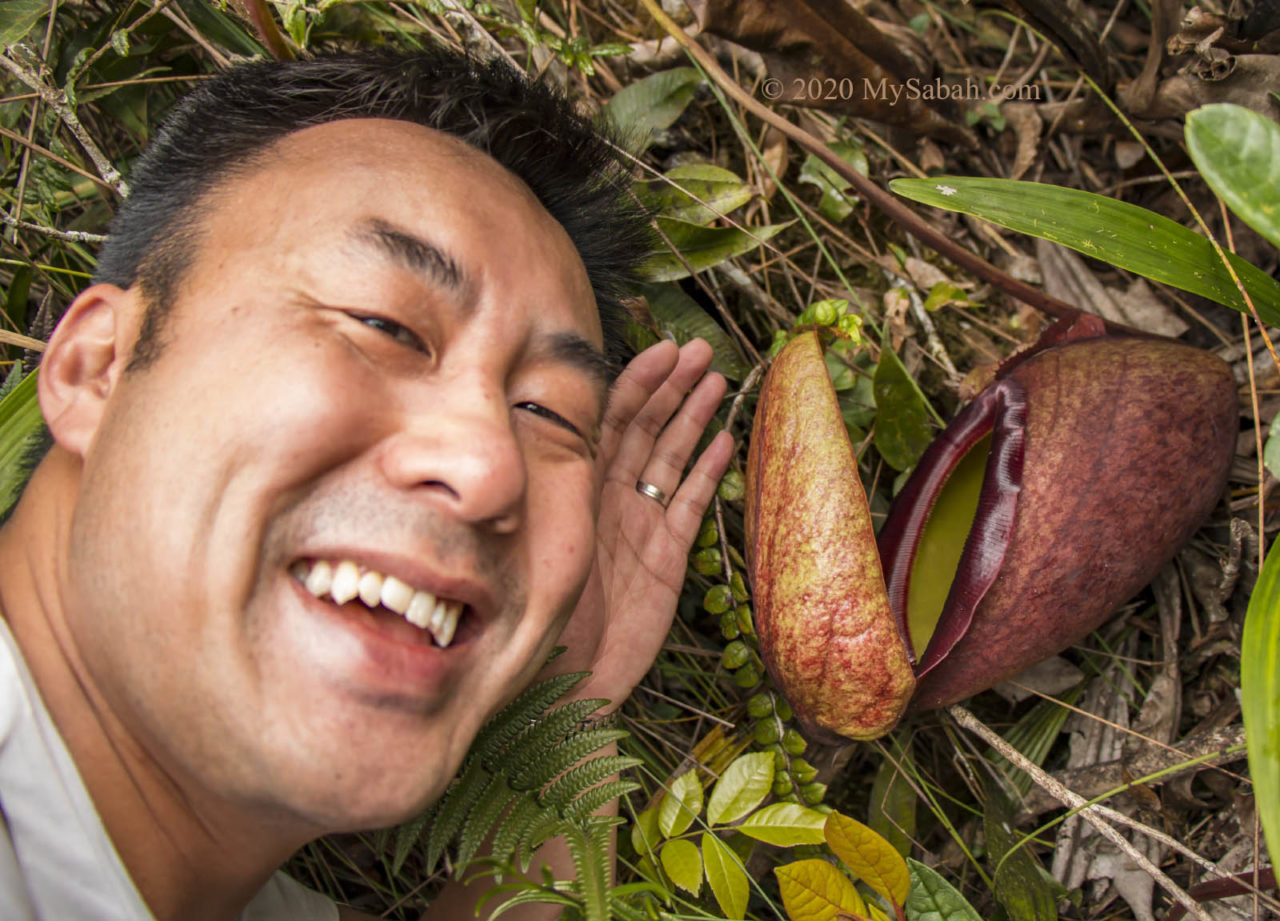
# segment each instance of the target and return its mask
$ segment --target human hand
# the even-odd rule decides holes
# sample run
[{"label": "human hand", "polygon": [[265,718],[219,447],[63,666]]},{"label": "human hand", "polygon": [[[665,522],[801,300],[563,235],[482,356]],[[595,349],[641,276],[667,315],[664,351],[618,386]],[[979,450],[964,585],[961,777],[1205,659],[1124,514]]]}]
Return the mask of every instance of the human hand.
[{"label": "human hand", "polygon": [[[701,520],[733,455],[733,439],[726,431],[717,434],[685,477],[684,469],[726,391],[725,379],[718,373],[706,373],[713,353],[706,341],[695,340],[678,349],[670,342],[660,343],[635,356],[613,386],[603,424],[597,466],[601,494],[595,562],[582,596],[559,640],[568,650],[551,666],[555,672],[590,670],[593,674],[576,691],[574,696],[608,698],[610,710],[620,705],[651,666],[669,630],[685,576],[687,555],[700,529]],[[656,486],[670,499],[668,506],[636,490],[637,480]]]}]

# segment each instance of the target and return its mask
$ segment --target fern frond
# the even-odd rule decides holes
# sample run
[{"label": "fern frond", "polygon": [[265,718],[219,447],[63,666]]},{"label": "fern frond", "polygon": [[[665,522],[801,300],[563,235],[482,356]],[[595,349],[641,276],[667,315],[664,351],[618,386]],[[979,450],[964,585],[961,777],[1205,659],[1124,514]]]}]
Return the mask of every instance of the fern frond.
[{"label": "fern frond", "polygon": [[457,863],[460,868],[469,864],[495,825],[515,799],[525,794],[511,790],[503,776],[495,775],[492,782],[482,795],[474,811],[468,818],[459,835],[458,842]]},{"label": "fern frond", "polygon": [[574,825],[567,825],[564,835],[574,864],[576,880],[582,896],[583,903],[582,908],[584,921],[608,921],[608,890],[609,876],[607,839],[599,840],[595,829],[584,830]]},{"label": "fern frond", "polygon": [[509,864],[518,843],[529,828],[547,813],[531,795],[523,794],[516,805],[499,827],[494,837],[490,856],[500,864]]},{"label": "fern frond", "polygon": [[521,892],[504,901],[491,912],[488,918],[492,921],[508,910],[523,904],[538,903],[546,903],[557,904],[572,908],[577,907],[579,902],[571,896],[542,887],[538,887]]},{"label": "fern frond", "polygon": [[434,819],[438,811],[439,801],[427,809],[418,817],[398,827],[392,870],[393,875],[398,874],[409,854],[418,844],[425,830]]},{"label": "fern frond", "polygon": [[518,738],[529,731],[552,705],[587,676],[590,672],[576,672],[552,677],[538,683],[523,692],[487,723],[471,747],[471,756],[488,767]]},{"label": "fern frond", "polygon": [[611,775],[644,763],[639,759],[625,756],[615,755],[599,757],[580,764],[564,773],[543,791],[539,799],[545,805],[562,810],[579,794],[594,786]]},{"label": "fern frond", "polygon": [[444,851],[489,783],[492,775],[477,763],[473,763],[449,788],[441,802],[436,820],[432,824],[428,842],[427,871],[432,872]]},{"label": "fern frond", "polygon": [[638,782],[627,780],[617,780],[587,791],[563,809],[563,815],[566,820],[573,822],[581,821],[611,801],[641,788]]},{"label": "fern frond", "polygon": [[[585,718],[602,704],[599,700],[578,700],[560,706],[549,712],[535,725],[519,737],[521,755],[527,757],[529,753],[552,754],[557,750],[557,745],[577,729]],[[522,782],[523,771],[517,770],[511,774],[511,782],[514,789],[531,789],[535,786]],[[534,758],[530,758],[526,765],[539,762]]]},{"label": "fern frond", "polygon": [[604,745],[628,735],[626,730],[592,730],[576,734],[547,750],[540,758],[532,759],[513,774],[510,781],[513,787],[519,789],[541,789],[552,779],[569,770]]}]

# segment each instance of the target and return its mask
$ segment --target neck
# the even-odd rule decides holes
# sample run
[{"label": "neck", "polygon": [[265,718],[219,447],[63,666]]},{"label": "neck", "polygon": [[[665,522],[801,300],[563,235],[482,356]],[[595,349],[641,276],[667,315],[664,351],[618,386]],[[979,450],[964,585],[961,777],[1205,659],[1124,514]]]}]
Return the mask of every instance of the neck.
[{"label": "neck", "polygon": [[104,826],[133,881],[157,920],[228,921],[237,915],[283,861],[319,832],[285,816],[268,817],[249,803],[230,802],[205,788],[187,771],[169,761],[162,745],[149,742],[131,729],[129,715],[111,702],[121,697],[104,693],[78,649],[65,606],[71,517],[79,476],[79,461],[55,446],[37,469],[12,518],[0,530],[0,606],[46,706],[73,759]]}]

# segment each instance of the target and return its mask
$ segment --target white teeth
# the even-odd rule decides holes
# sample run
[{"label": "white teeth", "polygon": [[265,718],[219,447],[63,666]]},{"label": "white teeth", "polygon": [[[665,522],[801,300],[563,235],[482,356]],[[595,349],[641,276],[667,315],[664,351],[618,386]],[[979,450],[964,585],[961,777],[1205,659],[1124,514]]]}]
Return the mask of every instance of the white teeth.
[{"label": "white teeth", "polygon": [[371,608],[378,606],[381,599],[383,577],[375,571],[367,571],[360,578],[358,585],[358,593],[361,600],[365,605]]},{"label": "white teeth", "polygon": [[[444,648],[449,646],[455,633],[461,609],[461,604],[456,602],[440,602],[433,614],[431,632],[435,641],[440,647]],[[443,607],[443,615],[438,616]]]},{"label": "white teeth", "polygon": [[354,561],[344,560],[335,564],[322,560],[315,560],[309,565],[303,560],[291,566],[291,573],[304,584],[309,593],[319,598],[327,596],[336,604],[343,605],[357,597],[369,608],[383,607],[402,616],[412,625],[430,632],[437,646],[444,648],[451,644],[464,606],[461,602],[439,599],[430,592],[415,590],[405,582],[393,576],[385,576],[373,570],[362,571]]},{"label": "white teeth", "polygon": [[427,628],[433,611],[436,605],[435,597],[429,593],[418,590],[414,595],[404,615],[409,622],[420,628]]},{"label": "white teeth", "polygon": [[360,574],[358,568],[355,563],[348,561],[341,561],[334,571],[330,588],[330,594],[334,602],[341,605],[356,597],[359,590]]},{"label": "white teeth", "polygon": [[328,562],[323,560],[314,562],[305,578],[305,587],[313,596],[322,597],[330,592],[333,579],[333,570]]},{"label": "white teeth", "polygon": [[405,614],[411,602],[414,592],[412,588],[400,580],[392,576],[388,576],[383,579],[380,598],[383,606],[401,615]]}]

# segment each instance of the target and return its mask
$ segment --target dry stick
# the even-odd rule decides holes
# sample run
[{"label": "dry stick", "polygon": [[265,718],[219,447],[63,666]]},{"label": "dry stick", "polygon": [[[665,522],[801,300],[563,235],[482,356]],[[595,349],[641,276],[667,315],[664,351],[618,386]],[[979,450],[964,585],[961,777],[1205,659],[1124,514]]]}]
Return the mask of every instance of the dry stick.
[{"label": "dry stick", "polygon": [[[173,0],[161,0],[148,10],[121,31],[128,36],[142,24],[169,4]],[[97,49],[78,69],[78,73],[87,74],[90,68],[113,46],[108,42]]]},{"label": "dry stick", "polygon": [[23,229],[38,232],[64,241],[88,243],[101,243],[107,239],[106,235],[80,231],[64,231],[12,217],[7,214],[0,212],[0,222],[16,229]]},{"label": "dry stick", "polygon": [[1039,785],[1079,815],[1146,872],[1198,921],[1215,921],[1207,911],[1107,822],[1100,815],[1110,811],[1113,819],[1120,814],[1089,804],[1086,800],[1060,784],[967,710],[959,705],[951,705],[946,711],[959,725],[983,739],[1012,764],[1026,773]]},{"label": "dry stick", "polygon": [[42,146],[29,141],[20,134],[0,126],[0,137],[8,138],[18,143],[89,180],[109,191],[115,191],[114,187],[100,178]]},{"label": "dry stick", "polygon": [[[20,165],[14,205],[11,217],[16,220],[22,220],[27,184],[29,179],[30,158],[32,152],[29,147],[24,147]],[[50,0],[47,25],[42,49],[41,60],[48,60],[59,0]],[[37,96],[31,107],[30,117],[26,138],[28,143],[33,142],[39,119],[39,97]],[[17,226],[12,228],[11,241],[16,245],[19,239]]]},{"label": "dry stick", "polygon": [[0,342],[15,345],[31,351],[42,352],[46,347],[46,343],[38,339],[5,330],[0,330]]},{"label": "dry stick", "polygon": [[[655,0],[640,0],[646,10],[694,59],[724,91],[745,109],[789,137],[826,164],[852,186],[865,199],[871,202],[918,239],[969,272],[1020,300],[1058,319],[1075,319],[1083,313],[1080,309],[1012,277],[954,242],[870,179],[861,175],[817,138],[755,100],[730,78],[710,54],[684,32],[679,25],[662,11]],[[1119,325],[1104,321],[1111,330],[1122,329]]]},{"label": "dry stick", "polygon": [[67,101],[65,93],[47,84],[40,75],[19,64],[6,54],[0,54],[0,66],[9,71],[36,92],[44,102],[52,108],[92,161],[102,179],[122,197],[127,197],[130,189],[119,172],[88,134]]}]

